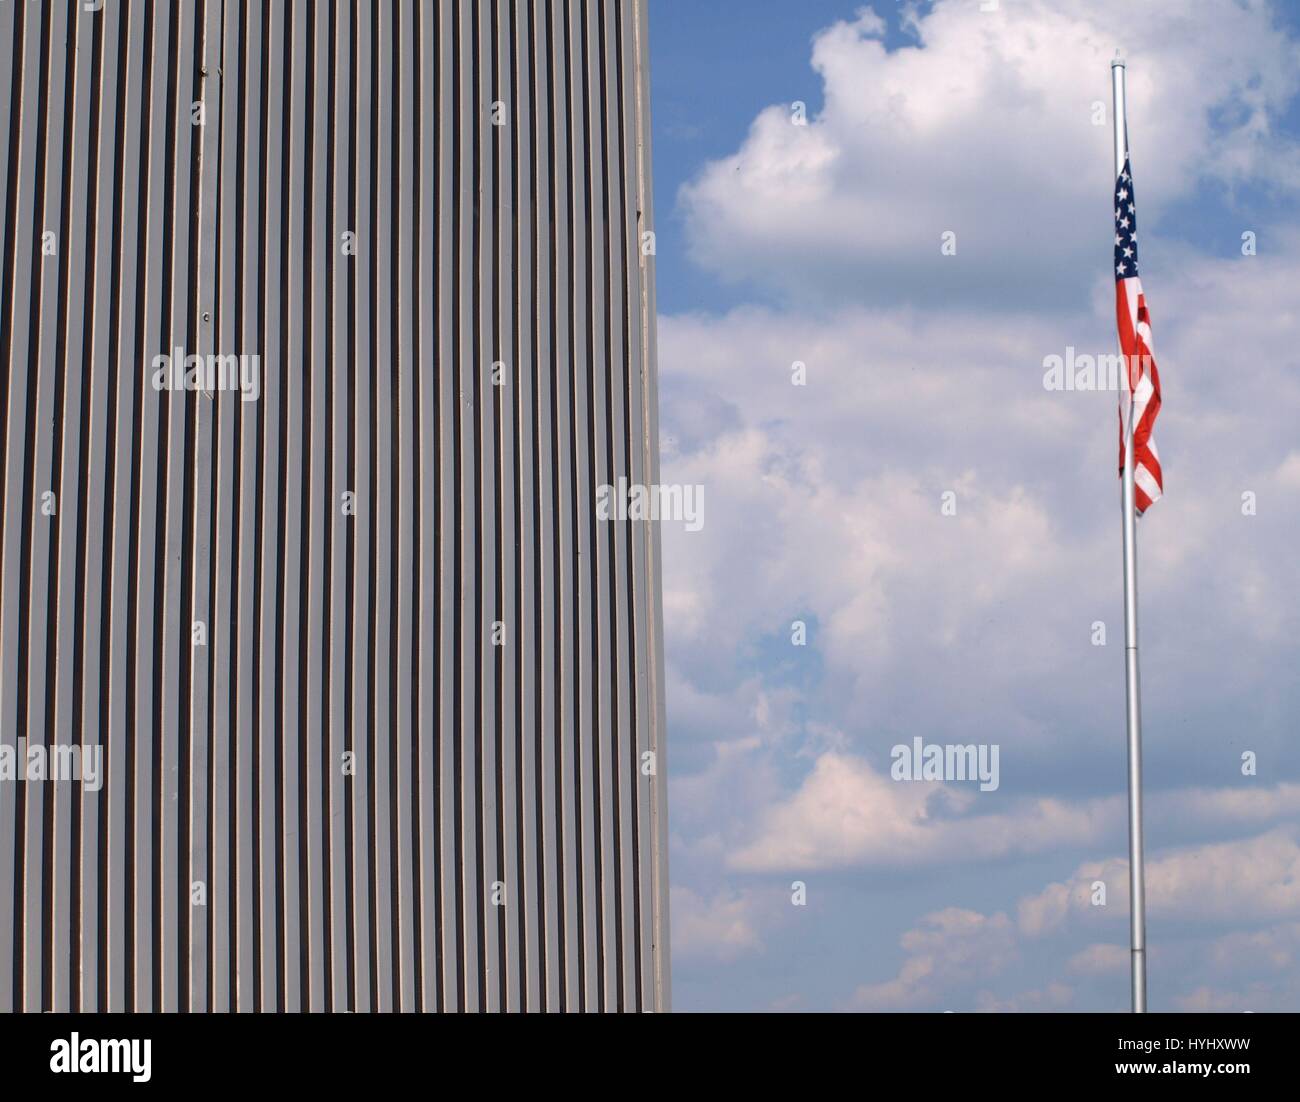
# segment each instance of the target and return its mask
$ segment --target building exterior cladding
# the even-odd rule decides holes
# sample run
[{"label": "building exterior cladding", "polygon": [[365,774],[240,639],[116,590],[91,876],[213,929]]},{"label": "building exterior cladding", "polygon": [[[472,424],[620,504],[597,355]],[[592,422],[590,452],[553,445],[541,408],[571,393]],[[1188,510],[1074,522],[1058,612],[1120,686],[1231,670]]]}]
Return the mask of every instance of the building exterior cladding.
[{"label": "building exterior cladding", "polygon": [[[658,533],[652,524],[599,518],[598,486],[658,483],[646,25],[643,0],[106,0],[0,3],[0,365],[0,557],[0,735],[11,772],[0,786],[0,1010],[653,1010],[669,1006],[662,652]],[[49,778],[76,765],[81,781]]]}]

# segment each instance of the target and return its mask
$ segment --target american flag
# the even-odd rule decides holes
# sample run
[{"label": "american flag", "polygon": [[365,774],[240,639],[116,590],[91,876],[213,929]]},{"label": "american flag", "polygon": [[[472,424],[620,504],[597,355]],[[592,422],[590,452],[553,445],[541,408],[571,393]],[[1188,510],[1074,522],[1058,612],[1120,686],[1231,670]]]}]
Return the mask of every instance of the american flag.
[{"label": "american flag", "polygon": [[1152,431],[1161,406],[1160,380],[1152,349],[1152,336],[1148,311],[1139,276],[1135,206],[1130,163],[1126,156],[1123,170],[1115,184],[1115,262],[1118,335],[1124,362],[1120,400],[1120,445],[1119,468],[1123,476],[1125,429],[1131,392],[1134,421],[1134,482],[1137,514],[1141,515],[1163,494],[1163,477]]}]

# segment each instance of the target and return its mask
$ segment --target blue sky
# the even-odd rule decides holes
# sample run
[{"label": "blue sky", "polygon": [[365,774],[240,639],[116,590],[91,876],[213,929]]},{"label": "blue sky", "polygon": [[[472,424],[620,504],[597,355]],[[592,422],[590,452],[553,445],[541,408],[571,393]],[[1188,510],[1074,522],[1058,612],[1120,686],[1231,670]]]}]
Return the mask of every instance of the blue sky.
[{"label": "blue sky", "polygon": [[853,10],[839,0],[809,0],[805,3],[726,0],[693,4],[683,0],[662,0],[650,6],[652,58],[655,187],[659,206],[657,234],[661,241],[657,289],[664,312],[724,307],[741,300],[734,292],[703,276],[686,257],[683,223],[673,210],[678,189],[698,171],[704,161],[726,155],[741,143],[756,113],[773,102],[803,100],[813,109],[821,106],[821,83],[808,64],[812,34]]},{"label": "blue sky", "polygon": [[[705,529],[664,526],[675,1005],[680,1009],[1122,1009],[1127,1002],[1122,640],[1114,394],[1045,391],[1046,356],[1111,352],[1109,59],[1118,45],[1130,59],[1130,125],[1148,292],[1166,398],[1158,429],[1168,496],[1141,522],[1152,1007],[1163,1010],[1300,1008],[1300,694],[1297,690],[1300,371],[1300,7],[1289,3],[1004,0],[987,14],[976,0],[908,4],[654,1],[651,16],[663,479],[705,487]],[[918,737],[931,744],[998,744],[1002,772],[996,792],[957,782],[891,781],[891,747]],[[793,100],[807,103],[808,126],[791,124]]]},{"label": "blue sky", "polygon": [[[743,140],[757,112],[771,104],[803,101],[814,114],[822,109],[822,82],[809,64],[812,37],[819,31],[868,7],[885,22],[884,46],[891,51],[918,45],[903,23],[903,13],[911,8],[922,14],[934,7],[928,1],[911,5],[883,0],[863,4],[838,0],[712,0],[700,4],[682,0],[658,0],[650,8],[653,57],[655,172],[659,209],[658,234],[663,244],[658,267],[660,307],[666,313],[726,308],[748,300],[742,291],[707,278],[689,260],[685,246],[685,227],[675,202],[679,189],[697,173],[702,163],[732,153]],[[1198,181],[1192,193],[1162,213],[1161,230],[1215,255],[1233,255],[1239,247],[1239,221],[1283,211],[1293,219],[1300,211],[1300,197],[1293,192],[1251,186],[1228,188],[1218,181]],[[1300,34],[1300,0],[1281,0],[1271,5],[1271,16],[1280,29]],[[1300,134],[1300,102],[1293,101],[1275,116],[1276,131],[1293,139]],[[1142,125],[1156,125],[1158,120],[1131,120],[1136,139]]]}]

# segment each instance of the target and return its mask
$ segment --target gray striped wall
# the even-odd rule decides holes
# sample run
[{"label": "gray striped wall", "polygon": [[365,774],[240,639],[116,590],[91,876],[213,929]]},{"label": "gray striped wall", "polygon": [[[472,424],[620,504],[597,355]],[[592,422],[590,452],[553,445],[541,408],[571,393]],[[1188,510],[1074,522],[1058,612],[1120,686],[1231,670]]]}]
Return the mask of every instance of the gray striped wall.
[{"label": "gray striped wall", "polygon": [[[0,0],[0,557],[0,741],[103,748],[104,783],[0,781],[0,1010],[664,1010],[669,1005],[659,541],[653,525],[596,519],[597,485],[657,482],[653,259],[637,246],[651,216],[644,0],[104,0],[99,12],[71,0]],[[152,359],[179,346],[187,353],[260,355],[261,396],[155,390]]]}]

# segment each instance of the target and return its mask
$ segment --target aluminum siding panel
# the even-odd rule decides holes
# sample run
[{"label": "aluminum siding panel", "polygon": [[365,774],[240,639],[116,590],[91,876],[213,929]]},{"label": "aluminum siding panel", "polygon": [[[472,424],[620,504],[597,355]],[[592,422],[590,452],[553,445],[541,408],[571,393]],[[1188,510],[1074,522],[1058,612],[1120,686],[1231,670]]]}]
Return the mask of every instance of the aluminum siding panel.
[{"label": "aluminum siding panel", "polygon": [[[104,786],[19,780],[0,783],[0,1010],[663,1010],[669,1007],[660,553],[654,525],[597,517],[598,485],[657,482],[653,259],[640,242],[652,228],[645,3],[640,0],[356,0],[107,0],[100,11],[54,0],[0,6],[0,417],[0,738],[14,761],[20,735],[35,747],[103,747]],[[260,393],[155,389],[154,357],[257,355]]]}]

